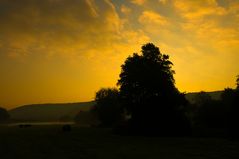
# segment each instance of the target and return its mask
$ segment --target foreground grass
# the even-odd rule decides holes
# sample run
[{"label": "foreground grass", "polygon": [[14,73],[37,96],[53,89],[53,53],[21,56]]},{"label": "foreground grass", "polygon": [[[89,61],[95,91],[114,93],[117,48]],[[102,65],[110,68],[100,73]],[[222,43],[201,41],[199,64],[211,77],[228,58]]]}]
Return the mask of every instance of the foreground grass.
[{"label": "foreground grass", "polygon": [[0,158],[3,159],[56,159],[129,159],[137,158],[135,159],[155,159],[153,158],[162,159],[212,159],[239,159],[239,144],[238,142],[220,138],[175,138],[145,137],[140,137],[120,136],[112,135],[110,129],[94,128],[87,128],[73,127],[72,132],[62,132],[60,125],[47,126],[35,126],[27,128],[19,128],[16,126],[8,127],[4,126],[0,127]]}]

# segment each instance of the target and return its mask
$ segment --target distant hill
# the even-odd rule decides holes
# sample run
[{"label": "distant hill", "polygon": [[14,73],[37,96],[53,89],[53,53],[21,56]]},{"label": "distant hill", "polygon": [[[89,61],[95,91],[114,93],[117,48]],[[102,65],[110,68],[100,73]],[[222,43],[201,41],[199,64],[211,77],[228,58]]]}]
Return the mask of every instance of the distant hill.
[{"label": "distant hill", "polygon": [[78,112],[83,111],[87,111],[96,103],[92,101],[92,102],[71,103],[59,104],[39,104],[27,105],[21,106],[11,110],[9,110],[9,114],[10,114],[12,120],[21,121],[54,121],[69,120],[73,120],[73,119]]},{"label": "distant hill", "polygon": [[[18,121],[72,121],[78,112],[83,111],[87,111],[96,103],[93,101],[89,102],[74,103],[52,104],[39,104],[27,105],[21,106],[11,110],[9,110],[9,113],[11,117],[11,119]],[[205,92],[207,93],[215,100],[219,100],[221,95],[223,91],[215,91],[213,92]],[[195,96],[200,92],[196,92],[192,93],[188,93],[186,94],[186,98],[191,104],[192,102],[193,104]]]},{"label": "distant hill", "polygon": [[[213,100],[220,100],[221,96],[221,95],[223,91],[215,91],[211,92],[204,92],[210,95]],[[188,93],[186,94],[186,98],[190,103],[194,103],[195,96],[199,93],[201,92],[194,92],[192,93]]]}]

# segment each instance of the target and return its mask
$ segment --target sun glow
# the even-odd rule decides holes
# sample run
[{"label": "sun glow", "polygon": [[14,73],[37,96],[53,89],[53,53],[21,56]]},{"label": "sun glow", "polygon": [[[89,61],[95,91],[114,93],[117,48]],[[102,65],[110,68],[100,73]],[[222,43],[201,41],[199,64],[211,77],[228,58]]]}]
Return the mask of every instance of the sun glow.
[{"label": "sun glow", "polygon": [[239,66],[237,62],[239,58],[238,52],[239,48],[239,2],[228,0],[224,1],[218,0],[200,0],[196,1],[186,0],[181,1],[157,0],[81,0],[77,1],[67,0],[56,1],[50,0],[39,1],[35,0],[29,1],[25,0],[15,1],[1,0],[0,5],[1,9],[0,16],[1,23],[0,28],[0,105],[9,108],[24,104],[58,102],[73,102],[93,100],[95,92],[102,87],[115,87],[120,71],[120,66],[128,56],[135,52],[139,52],[142,45],[148,42],[152,42],[159,47],[162,53],[169,54],[174,65],[176,84],[180,91],[192,92],[204,90],[206,91],[221,90],[227,87],[235,88],[235,78],[239,71]]}]

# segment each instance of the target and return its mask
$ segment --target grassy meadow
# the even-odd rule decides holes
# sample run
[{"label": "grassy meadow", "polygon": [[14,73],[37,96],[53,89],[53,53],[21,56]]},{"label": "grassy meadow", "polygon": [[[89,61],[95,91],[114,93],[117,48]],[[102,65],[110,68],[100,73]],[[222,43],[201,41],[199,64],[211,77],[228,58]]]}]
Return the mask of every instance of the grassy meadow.
[{"label": "grassy meadow", "polygon": [[223,138],[195,138],[191,137],[185,138],[173,138],[151,137],[129,136],[120,136],[111,134],[111,129],[101,128],[92,128],[73,126],[71,132],[63,132],[61,125],[35,125],[25,128],[20,128],[17,126],[0,126],[0,158],[3,159],[68,159],[131,159],[188,159],[234,159],[239,159],[239,142]]}]

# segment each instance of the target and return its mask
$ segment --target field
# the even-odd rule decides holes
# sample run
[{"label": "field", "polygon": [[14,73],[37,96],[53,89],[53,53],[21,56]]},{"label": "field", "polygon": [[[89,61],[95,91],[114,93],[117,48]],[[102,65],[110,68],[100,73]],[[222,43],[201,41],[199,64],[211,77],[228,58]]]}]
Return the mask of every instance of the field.
[{"label": "field", "polygon": [[239,142],[221,138],[171,138],[128,136],[122,136],[112,135],[110,129],[96,128],[85,128],[74,126],[70,132],[63,132],[60,125],[40,125],[24,128],[20,128],[17,126],[0,126],[0,158],[3,159],[155,159],[205,159],[239,159]]}]

